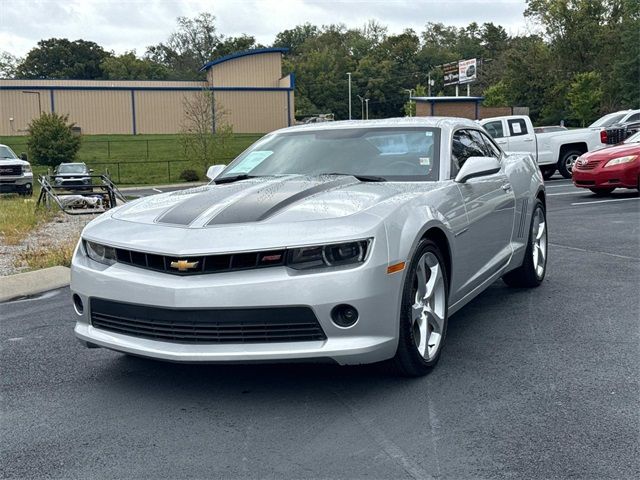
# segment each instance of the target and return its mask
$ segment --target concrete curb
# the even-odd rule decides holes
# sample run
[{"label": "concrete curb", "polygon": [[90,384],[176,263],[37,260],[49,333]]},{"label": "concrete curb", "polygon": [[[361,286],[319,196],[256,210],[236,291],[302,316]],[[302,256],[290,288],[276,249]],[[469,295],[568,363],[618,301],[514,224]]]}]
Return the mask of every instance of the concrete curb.
[{"label": "concrete curb", "polygon": [[0,277],[0,302],[5,302],[12,299],[28,296],[59,288],[69,285],[70,281],[70,268],[61,266],[57,266],[49,268],[6,276]]}]

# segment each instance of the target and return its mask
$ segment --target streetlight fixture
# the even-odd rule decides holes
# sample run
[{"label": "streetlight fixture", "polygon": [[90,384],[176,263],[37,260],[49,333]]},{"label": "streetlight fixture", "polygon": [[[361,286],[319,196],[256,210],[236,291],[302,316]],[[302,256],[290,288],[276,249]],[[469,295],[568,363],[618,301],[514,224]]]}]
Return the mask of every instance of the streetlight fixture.
[{"label": "streetlight fixture", "polygon": [[365,99],[359,95],[357,95],[357,96],[361,102],[361,119],[364,120],[364,101]]},{"label": "streetlight fixture", "polygon": [[371,99],[367,98],[365,99],[366,113],[366,118],[368,121],[369,117],[369,112],[368,108],[369,100]]},{"label": "streetlight fixture", "polygon": [[41,102],[40,92],[36,91],[23,90],[22,93],[29,94],[33,94],[37,95],[38,99],[39,116],[41,116],[42,115],[42,111]]},{"label": "streetlight fixture", "polygon": [[352,118],[352,106],[351,87],[351,72],[347,72],[348,80],[348,87],[349,107],[348,109],[349,113],[349,120],[353,119]]}]

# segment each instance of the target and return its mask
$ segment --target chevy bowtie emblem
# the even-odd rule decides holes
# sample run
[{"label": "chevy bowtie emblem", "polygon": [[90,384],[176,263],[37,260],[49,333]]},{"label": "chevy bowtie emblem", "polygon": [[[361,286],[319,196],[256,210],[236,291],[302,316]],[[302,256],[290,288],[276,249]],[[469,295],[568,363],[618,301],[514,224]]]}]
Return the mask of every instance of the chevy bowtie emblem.
[{"label": "chevy bowtie emblem", "polygon": [[182,272],[194,269],[198,267],[199,261],[195,261],[191,262],[187,260],[179,260],[177,261],[173,261],[170,263],[170,267]]}]

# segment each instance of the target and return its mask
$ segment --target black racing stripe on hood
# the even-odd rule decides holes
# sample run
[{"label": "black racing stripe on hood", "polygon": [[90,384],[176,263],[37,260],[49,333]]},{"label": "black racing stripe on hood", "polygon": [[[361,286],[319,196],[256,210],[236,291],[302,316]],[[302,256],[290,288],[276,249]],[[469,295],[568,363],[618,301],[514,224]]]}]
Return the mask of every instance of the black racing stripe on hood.
[{"label": "black racing stripe on hood", "polygon": [[[162,214],[155,220],[158,223],[177,225],[189,225],[199,216],[210,207],[223,200],[240,190],[236,183],[234,185],[215,187],[192,196],[183,201],[178,203]],[[248,188],[245,184],[243,188]]]},{"label": "black racing stripe on hood", "polygon": [[306,180],[291,179],[276,183],[271,183],[263,188],[256,190],[225,208],[208,222],[206,226],[223,224],[257,222],[263,220],[275,214],[294,203],[316,194],[338,187],[350,184],[359,183],[352,177],[345,177],[325,182],[314,182]]}]

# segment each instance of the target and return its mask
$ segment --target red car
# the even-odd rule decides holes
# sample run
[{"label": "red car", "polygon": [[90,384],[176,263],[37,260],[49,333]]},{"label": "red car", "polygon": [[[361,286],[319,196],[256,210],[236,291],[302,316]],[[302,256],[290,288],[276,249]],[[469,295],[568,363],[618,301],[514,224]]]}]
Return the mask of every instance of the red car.
[{"label": "red car", "polygon": [[616,188],[627,188],[640,190],[640,131],[617,145],[599,150],[586,153],[580,156],[573,165],[572,178],[575,186],[588,189],[599,195],[605,195],[610,193]]}]

